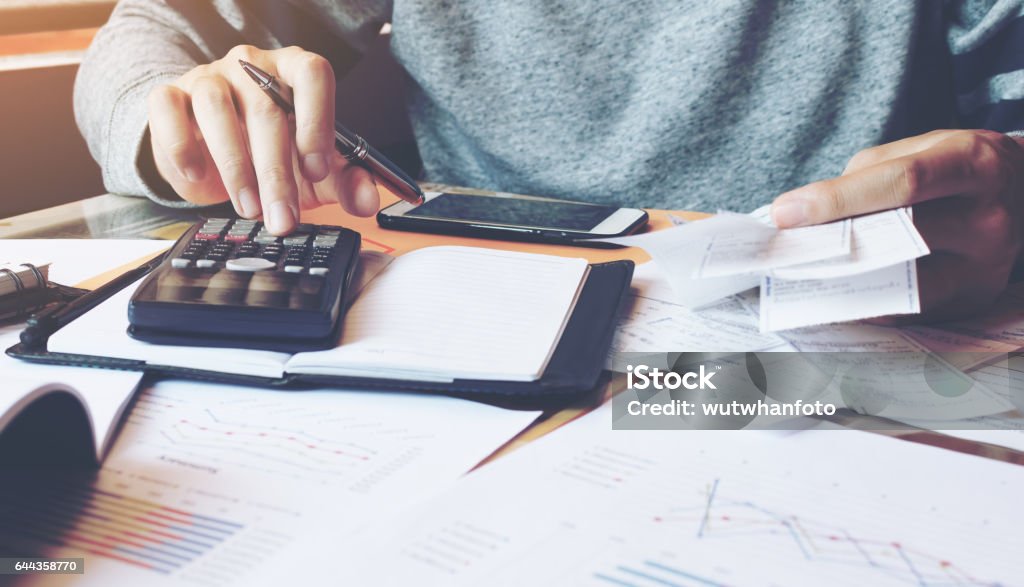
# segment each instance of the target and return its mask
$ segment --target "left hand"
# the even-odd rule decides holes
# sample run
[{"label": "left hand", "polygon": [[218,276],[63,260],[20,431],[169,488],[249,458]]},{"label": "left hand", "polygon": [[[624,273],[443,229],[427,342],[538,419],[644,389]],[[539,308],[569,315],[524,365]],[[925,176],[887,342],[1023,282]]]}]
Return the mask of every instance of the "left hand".
[{"label": "left hand", "polygon": [[951,319],[978,311],[993,301],[1005,288],[1024,241],[1024,142],[997,132],[981,130],[940,130],[860,151],[850,161],[841,177],[813,183],[778,196],[772,207],[773,219],[780,228],[812,225],[903,206],[914,206],[914,222],[933,253],[917,261],[923,320]]}]

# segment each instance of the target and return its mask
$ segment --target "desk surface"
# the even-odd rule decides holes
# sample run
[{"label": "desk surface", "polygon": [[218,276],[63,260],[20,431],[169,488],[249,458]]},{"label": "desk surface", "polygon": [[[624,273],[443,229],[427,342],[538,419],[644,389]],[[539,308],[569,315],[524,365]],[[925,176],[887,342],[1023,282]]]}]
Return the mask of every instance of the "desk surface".
[{"label": "desk surface", "polygon": [[[174,240],[199,218],[234,215],[227,205],[201,209],[170,209],[141,198],[124,197],[107,194],[10,218],[0,220],[0,238],[141,238]],[[648,261],[648,256],[638,249],[599,249],[510,242],[402,232],[381,229],[373,218],[355,218],[347,215],[336,205],[302,213],[304,222],[344,225],[361,232],[365,248],[392,254],[401,254],[417,248],[441,244],[464,244],[569,256],[583,256],[594,262],[626,258],[639,262]],[[1024,454],[1004,447],[950,437],[934,432],[908,428],[901,430],[876,430],[870,421],[842,422],[853,428],[863,428],[912,441],[1018,464],[1024,464]],[[538,421],[487,459],[493,459],[543,435],[593,408],[615,391],[624,388],[624,376],[611,379],[603,392],[559,411],[545,413]],[[672,225],[668,211],[651,211],[650,231]],[[423,184],[426,190],[489,194],[493,192],[433,184]],[[94,288],[111,277],[116,270],[81,285]],[[706,215],[692,212],[673,212],[687,219],[696,219]],[[397,198],[385,197],[385,206]]]}]

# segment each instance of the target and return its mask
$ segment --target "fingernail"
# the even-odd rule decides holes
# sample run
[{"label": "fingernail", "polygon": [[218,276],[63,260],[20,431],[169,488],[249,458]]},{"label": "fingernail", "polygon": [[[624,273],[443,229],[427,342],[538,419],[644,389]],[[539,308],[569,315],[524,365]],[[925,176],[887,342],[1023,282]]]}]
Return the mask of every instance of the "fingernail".
[{"label": "fingernail", "polygon": [[807,203],[800,199],[793,198],[776,202],[773,206],[772,211],[772,216],[776,225],[781,228],[800,226],[806,223],[808,216]]},{"label": "fingernail", "polygon": [[272,233],[281,234],[285,233],[290,230],[295,219],[294,213],[291,207],[284,201],[278,201],[270,204],[265,215],[265,222]]},{"label": "fingernail", "polygon": [[311,153],[303,157],[303,166],[308,179],[315,181],[319,181],[328,175],[328,170],[326,158],[321,153]]},{"label": "fingernail", "polygon": [[240,209],[239,211],[240,215],[246,218],[253,218],[259,215],[260,207],[259,200],[254,190],[248,187],[244,187],[239,190],[237,196],[238,204]]}]

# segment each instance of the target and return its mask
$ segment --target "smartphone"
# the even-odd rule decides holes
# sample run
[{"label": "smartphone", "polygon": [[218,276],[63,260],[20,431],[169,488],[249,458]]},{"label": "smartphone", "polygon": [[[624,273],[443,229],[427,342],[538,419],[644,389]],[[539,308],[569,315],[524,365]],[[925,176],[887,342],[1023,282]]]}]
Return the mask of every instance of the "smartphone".
[{"label": "smartphone", "polygon": [[378,211],[377,223],[384,228],[487,238],[563,244],[587,244],[588,240],[626,235],[636,231],[648,222],[648,214],[645,210],[515,195],[476,195],[434,192],[426,194],[424,203],[417,206],[403,201]]}]

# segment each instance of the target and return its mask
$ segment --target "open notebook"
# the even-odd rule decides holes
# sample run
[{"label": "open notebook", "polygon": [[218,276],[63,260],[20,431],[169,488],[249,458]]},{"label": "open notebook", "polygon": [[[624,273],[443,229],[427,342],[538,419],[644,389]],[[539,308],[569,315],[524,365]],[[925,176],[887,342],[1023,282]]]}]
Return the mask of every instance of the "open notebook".
[{"label": "open notebook", "polygon": [[[293,354],[250,350],[159,345],[139,341],[127,336],[127,306],[135,286],[126,288],[51,336],[48,343],[48,352],[143,361],[147,364],[268,378],[303,375],[436,382],[464,380],[531,382],[543,377],[592,270],[584,259],[477,248],[444,246],[423,249],[398,257],[366,285],[346,313],[340,345],[330,350]],[[615,312],[605,317],[610,326]]]}]

